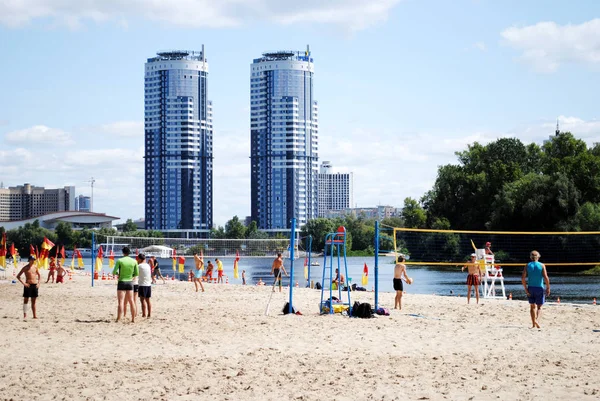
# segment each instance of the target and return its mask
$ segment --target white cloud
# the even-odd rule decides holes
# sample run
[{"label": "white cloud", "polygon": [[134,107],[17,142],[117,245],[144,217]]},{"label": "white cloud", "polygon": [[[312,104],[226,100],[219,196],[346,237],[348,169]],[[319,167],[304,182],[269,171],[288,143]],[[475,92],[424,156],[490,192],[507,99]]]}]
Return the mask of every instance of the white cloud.
[{"label": "white cloud", "polygon": [[26,144],[29,146],[35,146],[39,144],[45,144],[49,143],[56,144],[65,144],[72,143],[70,135],[64,131],[60,129],[51,128],[43,125],[37,125],[32,127],[20,130],[13,131],[5,134],[4,138],[7,143],[14,144]]},{"label": "white cloud", "polygon": [[305,23],[319,23],[340,25],[354,31],[362,29],[386,19],[390,10],[402,0],[327,0],[305,0],[301,2],[274,0],[174,0],[169,1],[159,0],[31,0],[27,1],[0,1],[0,24],[15,28],[30,23],[34,20],[44,18],[50,20],[52,24],[61,24],[77,30],[86,20],[98,22],[113,21],[122,26],[127,26],[128,20],[141,17],[153,21],[158,21],[173,25],[190,27],[215,28],[239,26],[249,22],[258,22],[267,21],[282,24]]},{"label": "white cloud", "polygon": [[522,27],[510,27],[500,34],[508,45],[522,52],[520,57],[522,61],[530,65],[535,69],[542,72],[555,72],[561,64],[570,63],[579,63],[593,65],[600,65],[600,19],[595,19],[576,25],[571,24],[559,25],[554,22],[541,22],[534,25]]},{"label": "white cloud", "polygon": [[485,42],[479,41],[473,44],[473,48],[477,49],[481,51],[486,51],[487,49]]}]

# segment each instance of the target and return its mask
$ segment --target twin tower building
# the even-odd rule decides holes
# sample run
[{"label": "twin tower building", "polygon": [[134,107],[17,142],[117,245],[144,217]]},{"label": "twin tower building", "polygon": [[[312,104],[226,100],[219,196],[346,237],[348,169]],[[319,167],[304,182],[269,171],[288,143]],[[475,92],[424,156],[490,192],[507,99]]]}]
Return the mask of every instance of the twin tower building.
[{"label": "twin tower building", "polygon": [[[213,228],[213,140],[213,136],[212,103],[208,98],[208,64],[203,46],[201,51],[172,50],[158,53],[145,63],[145,214],[146,228],[164,231],[191,231],[199,233]],[[291,227],[291,219],[295,217],[299,227],[318,215],[318,107],[313,95],[314,64],[308,46],[306,51],[280,51],[263,53],[262,57],[254,59],[250,67],[250,111],[251,219],[257,222],[259,229],[267,231],[284,231]]]}]

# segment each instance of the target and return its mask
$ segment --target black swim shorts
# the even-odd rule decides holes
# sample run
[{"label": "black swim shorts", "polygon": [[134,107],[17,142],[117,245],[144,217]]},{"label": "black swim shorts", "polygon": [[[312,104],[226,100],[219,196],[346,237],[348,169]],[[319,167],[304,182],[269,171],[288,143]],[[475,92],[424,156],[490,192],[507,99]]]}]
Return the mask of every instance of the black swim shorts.
[{"label": "black swim shorts", "polygon": [[150,298],[151,296],[151,286],[140,286],[138,290],[138,296],[141,298]]},{"label": "black swim shorts", "polygon": [[38,296],[38,290],[37,285],[33,284],[30,284],[29,287],[24,287],[23,296],[25,298],[37,298]]},{"label": "black swim shorts", "polygon": [[133,288],[134,293],[138,293],[138,291],[139,285],[135,284],[134,283]]},{"label": "black swim shorts", "polygon": [[394,278],[393,281],[393,286],[395,291],[403,291],[403,281],[400,279]]},{"label": "black swim shorts", "polygon": [[280,269],[277,269],[277,268],[273,270],[273,274],[275,278],[279,277],[280,271]]},{"label": "black swim shorts", "polygon": [[133,283],[130,281],[119,281],[118,283],[117,290],[120,291],[132,291],[134,288]]}]

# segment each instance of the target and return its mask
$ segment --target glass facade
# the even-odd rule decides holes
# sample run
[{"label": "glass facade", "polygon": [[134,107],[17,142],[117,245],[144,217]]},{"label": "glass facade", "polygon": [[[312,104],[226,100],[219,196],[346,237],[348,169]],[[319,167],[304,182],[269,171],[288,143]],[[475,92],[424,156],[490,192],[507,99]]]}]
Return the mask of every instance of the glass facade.
[{"label": "glass facade", "polygon": [[298,227],[317,216],[318,200],[318,106],[313,97],[313,85],[314,65],[308,47],[306,51],[281,51],[264,53],[262,57],[254,60],[251,66],[250,84],[251,94],[251,218],[257,222],[259,229],[276,231],[290,228],[292,218],[296,218]]},{"label": "glass facade", "polygon": [[176,50],[158,53],[156,57],[149,58],[145,66],[145,220],[147,229],[166,230],[182,229],[193,230],[209,230],[213,223],[213,152],[212,103],[207,100],[207,84],[208,66],[204,52]]}]

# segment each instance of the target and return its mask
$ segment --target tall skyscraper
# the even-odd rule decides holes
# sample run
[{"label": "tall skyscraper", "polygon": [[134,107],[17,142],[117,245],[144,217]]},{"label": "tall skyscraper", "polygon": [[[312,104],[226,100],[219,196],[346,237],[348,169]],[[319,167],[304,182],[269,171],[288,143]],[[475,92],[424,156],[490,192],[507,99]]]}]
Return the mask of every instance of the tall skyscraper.
[{"label": "tall skyscraper", "polygon": [[91,199],[89,196],[79,195],[80,196],[76,197],[75,204],[75,210],[85,212],[90,212],[91,210]]},{"label": "tall skyscraper", "polygon": [[333,173],[331,162],[327,161],[323,161],[320,168],[319,175],[319,192],[318,213],[319,217],[326,217],[330,211],[337,211],[352,207],[353,203],[353,173]]},{"label": "tall skyscraper", "polygon": [[292,218],[296,217],[298,227],[317,216],[318,144],[318,106],[313,97],[313,84],[314,66],[308,46],[306,51],[279,51],[263,53],[262,57],[254,59],[250,69],[251,105],[251,219],[257,221],[259,229],[277,231],[290,228]]},{"label": "tall skyscraper", "polygon": [[212,104],[207,98],[207,86],[208,64],[205,57],[204,45],[201,51],[171,50],[157,53],[156,57],[149,58],[145,66],[145,220],[147,229],[168,230],[184,229],[189,230],[209,230],[213,223],[213,151]]}]

